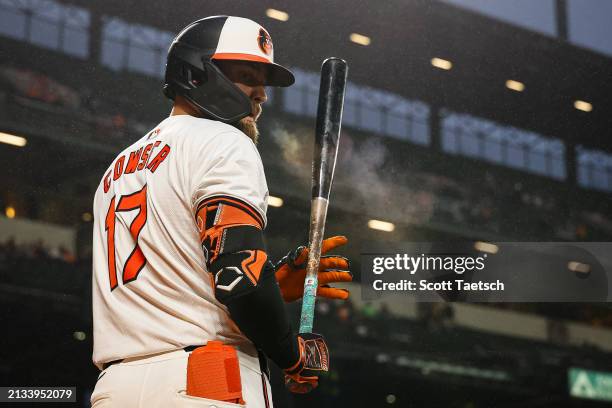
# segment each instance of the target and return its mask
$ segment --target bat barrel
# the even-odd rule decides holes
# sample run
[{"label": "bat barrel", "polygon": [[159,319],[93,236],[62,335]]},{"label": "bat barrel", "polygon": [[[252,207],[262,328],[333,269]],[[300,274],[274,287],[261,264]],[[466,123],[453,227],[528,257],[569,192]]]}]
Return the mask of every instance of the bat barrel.
[{"label": "bat barrel", "polygon": [[315,138],[315,154],[313,162],[313,174],[312,197],[318,197],[329,198],[337,154],[337,149],[340,131],[344,97],[348,68],[346,61],[339,58],[333,57],[325,60],[322,65]]}]

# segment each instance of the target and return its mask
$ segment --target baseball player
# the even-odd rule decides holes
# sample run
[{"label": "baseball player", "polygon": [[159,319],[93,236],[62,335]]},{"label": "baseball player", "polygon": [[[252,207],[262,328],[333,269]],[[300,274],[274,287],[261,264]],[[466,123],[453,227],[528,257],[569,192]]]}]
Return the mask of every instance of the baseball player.
[{"label": "baseball player", "polygon": [[[291,71],[273,62],[273,43],[266,29],[247,18],[216,16],[195,21],[180,32],[169,49],[163,93],[175,102],[170,116],[135,143],[120,153],[105,172],[94,197],[93,303],[94,339],[93,362],[102,370],[91,398],[93,407],[271,407],[266,356],[285,371],[287,387],[294,392],[307,392],[317,386],[319,372],[328,369],[329,353],[321,335],[295,335],[289,322],[283,304],[302,297],[308,249],[300,247],[275,264],[268,259],[264,242],[268,191],[261,160],[255,145],[258,135],[256,123],[266,99],[265,86],[289,86],[295,81]],[[321,262],[319,296],[346,300],[349,292],[327,284],[352,280],[347,259],[337,256],[324,256]],[[348,241],[343,236],[325,239],[322,252],[326,253]]]}]

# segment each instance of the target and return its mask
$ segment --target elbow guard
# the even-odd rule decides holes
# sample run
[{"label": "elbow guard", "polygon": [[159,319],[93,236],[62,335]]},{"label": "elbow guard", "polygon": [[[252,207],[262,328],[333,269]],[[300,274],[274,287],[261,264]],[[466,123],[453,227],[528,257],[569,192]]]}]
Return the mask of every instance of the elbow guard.
[{"label": "elbow guard", "polygon": [[211,276],[215,290],[215,297],[226,306],[230,299],[247,293],[256,287],[260,279],[265,266],[268,261],[263,238],[263,219],[251,206],[234,198],[226,197],[213,197],[202,202],[198,207],[196,218],[207,268]]}]

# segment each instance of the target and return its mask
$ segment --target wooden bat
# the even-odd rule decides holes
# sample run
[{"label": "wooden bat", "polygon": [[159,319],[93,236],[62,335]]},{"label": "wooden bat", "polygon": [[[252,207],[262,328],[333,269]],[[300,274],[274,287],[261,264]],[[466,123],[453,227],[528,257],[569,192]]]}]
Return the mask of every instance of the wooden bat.
[{"label": "wooden bat", "polygon": [[316,295],[318,283],[318,272],[330,193],[337,156],[337,149],[339,140],[348,66],[346,62],[339,58],[332,57],[325,60],[322,65],[316,125],[315,144],[312,172],[312,195],[309,240],[309,249],[299,332],[304,333],[312,333]]}]

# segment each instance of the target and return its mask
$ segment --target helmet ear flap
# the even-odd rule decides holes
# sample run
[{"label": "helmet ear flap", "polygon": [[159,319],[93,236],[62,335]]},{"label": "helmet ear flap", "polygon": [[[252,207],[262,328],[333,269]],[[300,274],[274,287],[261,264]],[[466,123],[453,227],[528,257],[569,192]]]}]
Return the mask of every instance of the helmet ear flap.
[{"label": "helmet ear flap", "polygon": [[169,58],[166,65],[165,83],[163,87],[163,92],[165,96],[172,100],[174,100],[177,94],[180,93],[180,89],[184,89],[185,87],[183,83],[184,74],[184,70],[185,64],[180,61],[179,59]]},{"label": "helmet ear flap", "polygon": [[188,90],[196,88],[206,83],[208,76],[206,72],[206,66],[204,66],[204,70],[192,66],[188,63],[175,59],[168,61],[166,69],[166,80],[163,89],[164,95],[170,99],[174,100],[177,94],[181,94]]}]

